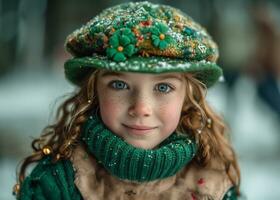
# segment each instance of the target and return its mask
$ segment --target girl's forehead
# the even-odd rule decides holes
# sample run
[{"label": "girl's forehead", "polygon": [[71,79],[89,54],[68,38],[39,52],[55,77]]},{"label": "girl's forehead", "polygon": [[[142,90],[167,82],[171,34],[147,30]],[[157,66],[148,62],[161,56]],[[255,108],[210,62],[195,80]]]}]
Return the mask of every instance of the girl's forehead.
[{"label": "girl's forehead", "polygon": [[173,78],[177,79],[181,81],[183,81],[184,75],[184,73],[176,72],[161,73],[157,74],[148,73],[130,72],[122,72],[106,70],[101,70],[99,74],[100,77],[116,77],[130,78],[139,77],[155,79],[162,79]]}]

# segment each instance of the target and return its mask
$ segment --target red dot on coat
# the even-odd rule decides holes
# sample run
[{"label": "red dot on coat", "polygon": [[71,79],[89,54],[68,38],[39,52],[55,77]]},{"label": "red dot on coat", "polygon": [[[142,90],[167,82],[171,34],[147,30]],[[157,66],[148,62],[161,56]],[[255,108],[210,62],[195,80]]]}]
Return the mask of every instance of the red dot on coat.
[{"label": "red dot on coat", "polygon": [[205,183],[205,180],[202,178],[201,178],[196,182],[200,185],[201,185]]},{"label": "red dot on coat", "polygon": [[195,195],[196,194],[192,193],[191,192],[192,200],[197,200]]}]

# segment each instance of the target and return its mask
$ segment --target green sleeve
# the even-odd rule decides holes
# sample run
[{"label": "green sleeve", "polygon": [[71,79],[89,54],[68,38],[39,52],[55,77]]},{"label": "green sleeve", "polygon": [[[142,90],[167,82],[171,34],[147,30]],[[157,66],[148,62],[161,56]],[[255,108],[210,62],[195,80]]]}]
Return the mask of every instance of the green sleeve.
[{"label": "green sleeve", "polygon": [[22,184],[19,194],[17,197],[18,200],[61,200],[69,200],[76,199],[78,200],[82,198],[78,190],[75,186],[74,181],[74,172],[72,164],[69,160],[63,160],[59,161],[55,164],[51,163],[51,158],[47,157],[40,161],[36,167],[34,168],[29,176],[27,176]]},{"label": "green sleeve", "polygon": [[223,198],[223,200],[238,200],[238,196],[236,190],[236,188],[235,187],[231,187],[226,193]]}]

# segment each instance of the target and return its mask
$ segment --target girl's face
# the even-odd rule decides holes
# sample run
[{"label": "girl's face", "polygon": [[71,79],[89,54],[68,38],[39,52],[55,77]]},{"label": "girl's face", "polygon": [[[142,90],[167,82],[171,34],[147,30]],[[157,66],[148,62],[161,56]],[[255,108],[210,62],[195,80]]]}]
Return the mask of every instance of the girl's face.
[{"label": "girl's face", "polygon": [[98,74],[97,81],[97,87],[98,99],[100,107],[101,117],[104,123],[110,130],[130,144],[136,147],[146,149],[153,149],[170,135],[176,129],[179,122],[185,95],[185,78],[179,73],[166,73],[154,75],[153,74],[118,72],[103,70]]}]

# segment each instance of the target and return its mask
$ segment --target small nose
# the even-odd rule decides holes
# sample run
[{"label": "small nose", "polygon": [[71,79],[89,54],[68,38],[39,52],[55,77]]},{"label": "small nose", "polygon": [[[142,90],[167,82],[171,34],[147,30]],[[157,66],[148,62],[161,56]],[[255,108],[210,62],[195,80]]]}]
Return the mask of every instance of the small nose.
[{"label": "small nose", "polygon": [[128,114],[133,117],[146,117],[151,115],[152,113],[151,103],[143,98],[135,98],[131,106],[129,107]]}]

